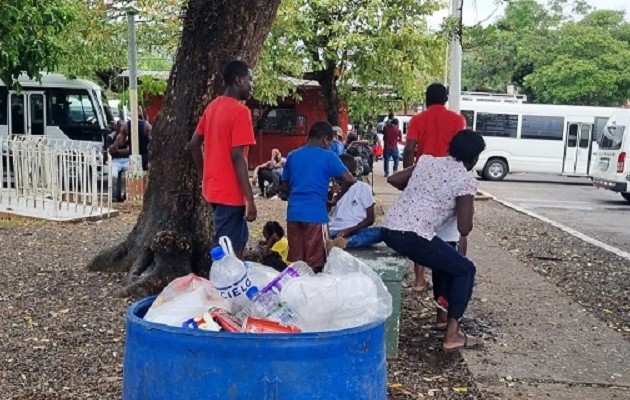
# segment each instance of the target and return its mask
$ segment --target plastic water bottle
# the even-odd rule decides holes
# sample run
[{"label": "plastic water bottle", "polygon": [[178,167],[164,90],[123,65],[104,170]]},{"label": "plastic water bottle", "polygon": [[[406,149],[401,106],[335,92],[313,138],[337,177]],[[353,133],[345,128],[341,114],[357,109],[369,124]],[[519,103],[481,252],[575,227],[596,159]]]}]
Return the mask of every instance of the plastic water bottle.
[{"label": "plastic water bottle", "polygon": [[228,301],[232,312],[237,312],[249,304],[246,294],[248,290],[252,285],[251,280],[249,279],[245,265],[233,255],[227,254],[221,246],[216,246],[210,252],[213,262],[210,274],[210,279],[213,285],[222,297]]},{"label": "plastic water bottle", "polygon": [[292,267],[287,267],[277,276],[271,281],[262,289],[262,293],[266,293],[270,291],[277,293],[281,291],[283,285],[289,280],[290,280],[301,275]]},{"label": "plastic water bottle", "polygon": [[247,292],[247,296],[251,303],[236,315],[239,320],[244,321],[247,317],[264,318],[286,324],[296,324],[296,316],[286,303],[282,302],[276,294],[270,291],[265,293],[259,291],[256,286],[252,286]]}]

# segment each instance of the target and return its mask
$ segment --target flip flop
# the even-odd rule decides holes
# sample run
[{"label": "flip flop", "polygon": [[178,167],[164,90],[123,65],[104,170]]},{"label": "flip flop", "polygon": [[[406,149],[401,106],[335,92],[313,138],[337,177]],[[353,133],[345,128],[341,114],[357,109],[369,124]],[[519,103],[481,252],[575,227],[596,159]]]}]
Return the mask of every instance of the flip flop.
[{"label": "flip flop", "polygon": [[448,348],[442,347],[442,350],[447,353],[455,352],[456,351],[461,350],[474,349],[478,349],[484,347],[484,343],[482,339],[466,335],[465,334],[465,343],[461,346],[457,346],[452,348]]}]

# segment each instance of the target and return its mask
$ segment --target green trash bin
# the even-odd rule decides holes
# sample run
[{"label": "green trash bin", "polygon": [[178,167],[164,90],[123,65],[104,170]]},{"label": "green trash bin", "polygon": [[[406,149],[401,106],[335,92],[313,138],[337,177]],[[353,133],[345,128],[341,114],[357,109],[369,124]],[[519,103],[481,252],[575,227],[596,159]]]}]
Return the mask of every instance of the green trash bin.
[{"label": "green trash bin", "polygon": [[386,322],[386,350],[388,359],[394,359],[398,357],[399,327],[402,302],[402,282],[409,272],[408,260],[399,256],[386,246],[381,245],[366,249],[352,249],[348,252],[360,259],[373,269],[381,278],[386,286],[392,297],[392,314]]}]

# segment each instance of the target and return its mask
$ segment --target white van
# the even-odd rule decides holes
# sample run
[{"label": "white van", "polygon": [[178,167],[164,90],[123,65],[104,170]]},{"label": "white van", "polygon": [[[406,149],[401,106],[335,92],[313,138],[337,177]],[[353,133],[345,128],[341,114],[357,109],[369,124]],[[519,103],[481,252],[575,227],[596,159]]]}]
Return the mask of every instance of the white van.
[{"label": "white van", "polygon": [[58,74],[44,74],[40,82],[31,79],[24,75],[17,80],[23,88],[19,91],[8,88],[4,82],[0,81],[0,138],[12,135],[44,135],[57,139],[85,142],[97,149],[104,149],[105,138],[112,130],[110,125],[114,120],[111,111],[100,87],[91,81],[79,79],[70,79]]},{"label": "white van", "polygon": [[630,203],[630,167],[628,163],[627,157],[630,152],[630,110],[618,110],[609,120],[605,127],[602,135],[599,141],[599,148],[594,156],[594,164],[591,173],[592,180],[595,187],[607,189],[613,191],[618,192]]}]

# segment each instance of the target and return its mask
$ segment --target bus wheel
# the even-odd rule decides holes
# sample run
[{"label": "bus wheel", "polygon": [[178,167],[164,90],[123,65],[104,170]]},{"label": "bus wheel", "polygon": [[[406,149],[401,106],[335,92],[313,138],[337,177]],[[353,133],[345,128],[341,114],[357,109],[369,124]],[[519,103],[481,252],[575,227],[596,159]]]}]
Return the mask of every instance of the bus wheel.
[{"label": "bus wheel", "polygon": [[630,193],[621,193],[622,197],[627,201],[630,202]]},{"label": "bus wheel", "polygon": [[503,180],[508,173],[508,167],[507,163],[503,160],[498,158],[494,158],[487,161],[483,171],[483,177],[490,181],[498,181]]}]

